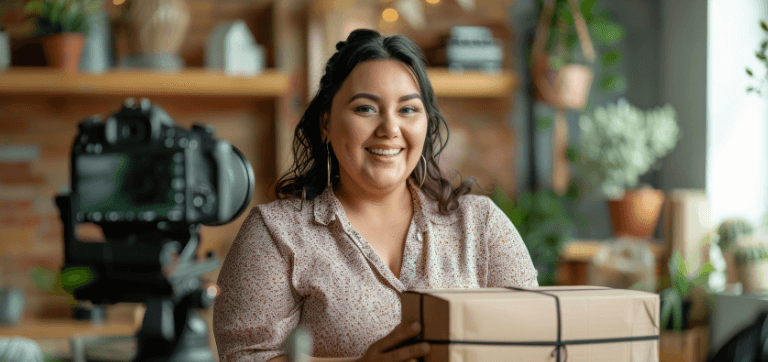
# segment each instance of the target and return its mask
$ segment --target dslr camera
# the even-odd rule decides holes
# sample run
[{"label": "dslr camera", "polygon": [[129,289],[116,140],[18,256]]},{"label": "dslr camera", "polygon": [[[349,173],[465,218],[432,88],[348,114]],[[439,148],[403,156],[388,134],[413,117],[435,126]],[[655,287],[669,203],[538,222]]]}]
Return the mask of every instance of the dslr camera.
[{"label": "dslr camera", "polygon": [[[65,259],[62,274],[68,273],[72,294],[78,300],[100,305],[128,302],[147,303],[147,308],[138,339],[137,361],[214,361],[207,342],[206,326],[195,310],[210,307],[219,287],[201,282],[200,276],[217,268],[221,264],[213,252],[205,260],[197,260],[200,225],[214,226],[229,223],[243,213],[253,197],[254,175],[251,165],[243,153],[226,141],[214,138],[214,127],[196,124],[189,130],[179,126],[158,106],[145,99],[128,98],[118,112],[103,120],[97,115],[81,122],[72,148],[71,167],[71,192],[57,195],[56,200],[64,227]],[[102,229],[104,237],[102,243],[78,239],[76,228],[79,223],[94,223]]]}]

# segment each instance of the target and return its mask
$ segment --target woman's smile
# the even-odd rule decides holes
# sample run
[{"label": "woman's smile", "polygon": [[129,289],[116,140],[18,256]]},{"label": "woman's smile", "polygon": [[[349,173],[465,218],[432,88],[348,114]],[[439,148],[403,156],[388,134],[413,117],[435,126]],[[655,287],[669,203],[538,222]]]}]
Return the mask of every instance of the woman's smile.
[{"label": "woman's smile", "polygon": [[391,149],[370,148],[366,148],[366,149],[369,153],[374,155],[383,157],[392,158],[396,156],[401,154],[404,149],[403,148]]}]

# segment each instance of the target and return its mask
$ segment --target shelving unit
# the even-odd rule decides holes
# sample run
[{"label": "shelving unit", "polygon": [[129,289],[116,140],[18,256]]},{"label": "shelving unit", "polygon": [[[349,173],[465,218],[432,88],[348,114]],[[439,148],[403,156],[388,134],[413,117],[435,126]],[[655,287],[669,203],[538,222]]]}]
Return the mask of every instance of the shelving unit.
[{"label": "shelving unit", "polygon": [[[229,76],[219,71],[214,71],[201,68],[190,68],[174,73],[164,73],[136,70],[118,70],[106,72],[102,74],[76,73],[71,74],[44,67],[17,67],[0,74],[0,94],[46,94],[57,95],[70,94],[93,95],[123,95],[135,93],[150,95],[266,97],[281,97],[288,90],[288,77],[280,71],[268,69],[256,76]],[[491,98],[507,97],[516,89],[518,78],[510,71],[501,71],[496,76],[477,71],[466,71],[461,74],[454,74],[445,68],[429,68],[428,75],[438,97]]]},{"label": "shelving unit", "polygon": [[493,98],[509,97],[516,89],[518,80],[514,73],[510,71],[501,71],[496,75],[492,75],[477,71],[465,71],[459,75],[451,73],[447,68],[429,68],[428,74],[436,95],[440,97]]},{"label": "shelving unit", "polygon": [[44,67],[19,67],[10,69],[4,73],[0,73],[0,94],[44,94],[123,95],[137,93],[152,95],[267,97],[278,97],[283,95],[288,87],[288,77],[280,71],[270,69],[264,70],[260,75],[249,77],[241,77],[229,76],[219,71],[214,71],[202,68],[191,68],[173,73],[152,72],[139,70],[118,70],[106,72],[102,74],[76,73],[67,73]]}]

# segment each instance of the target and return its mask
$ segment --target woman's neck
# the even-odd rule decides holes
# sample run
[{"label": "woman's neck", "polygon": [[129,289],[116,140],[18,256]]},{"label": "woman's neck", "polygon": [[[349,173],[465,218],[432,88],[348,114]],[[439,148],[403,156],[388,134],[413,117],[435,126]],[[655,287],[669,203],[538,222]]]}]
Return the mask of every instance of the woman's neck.
[{"label": "woman's neck", "polygon": [[412,197],[406,183],[405,182],[390,191],[372,192],[356,186],[339,184],[338,191],[334,192],[336,196],[344,208],[346,213],[374,217],[386,217],[410,215],[413,210],[413,204]]}]

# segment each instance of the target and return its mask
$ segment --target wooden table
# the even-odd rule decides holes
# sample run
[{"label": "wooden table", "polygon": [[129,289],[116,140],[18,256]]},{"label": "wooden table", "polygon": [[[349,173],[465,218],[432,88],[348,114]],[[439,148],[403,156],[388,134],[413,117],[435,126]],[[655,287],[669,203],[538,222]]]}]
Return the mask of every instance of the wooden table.
[{"label": "wooden table", "polygon": [[[131,345],[136,345],[134,336],[138,331],[139,326],[131,320],[107,320],[102,324],[95,324],[90,322],[71,319],[43,319],[25,318],[20,321],[18,325],[0,327],[0,338],[17,336],[31,339],[37,342],[42,351],[46,355],[61,358],[65,358],[74,362],[85,362],[86,348],[93,345],[103,344],[112,340],[116,341],[122,350],[128,350],[127,355],[131,352]],[[130,361],[130,358],[119,358],[115,360],[123,360]],[[113,353],[118,357],[118,353]]]},{"label": "wooden table", "polygon": [[[600,248],[611,240],[602,241],[600,240],[573,240],[565,245],[558,261],[557,274],[556,276],[558,285],[585,285],[587,282],[587,273],[589,264],[595,256]],[[654,254],[656,261],[656,273],[658,278],[667,274],[667,264],[668,252],[660,243],[650,242],[650,249]]]}]

